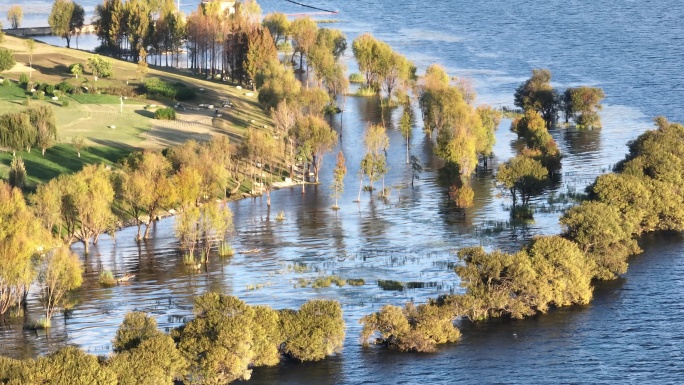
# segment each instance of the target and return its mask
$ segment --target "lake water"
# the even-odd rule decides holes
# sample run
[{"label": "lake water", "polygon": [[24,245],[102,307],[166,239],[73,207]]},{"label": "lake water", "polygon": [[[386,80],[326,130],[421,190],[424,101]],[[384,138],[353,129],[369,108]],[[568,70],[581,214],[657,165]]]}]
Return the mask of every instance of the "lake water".
[{"label": "lake water", "polygon": [[[662,114],[674,121],[684,121],[684,74],[682,67],[684,29],[679,19],[684,12],[684,4],[676,1],[519,1],[512,3],[488,1],[348,1],[320,0],[314,5],[341,13],[318,18],[339,20],[330,26],[344,30],[350,40],[367,30],[413,60],[422,72],[430,63],[439,62],[453,75],[471,79],[478,93],[478,102],[499,106],[512,104],[514,89],[538,66],[552,69],[554,85],[560,88],[582,84],[602,87],[607,94],[600,131],[578,132],[569,128],[551,131],[564,155],[561,181],[534,203],[539,207],[532,225],[510,227],[507,200],[495,187],[491,173],[481,172],[474,178],[475,205],[464,214],[448,204],[447,187],[439,178],[440,161],[432,156],[431,142],[422,136],[418,122],[411,145],[426,169],[412,190],[401,134],[390,128],[389,172],[385,184],[394,187],[388,204],[363,192],[360,204],[354,203],[359,187],[357,175],[364,124],[382,120],[376,102],[347,97],[344,114],[334,121],[349,170],[339,212],[332,211],[329,187],[335,154],[326,157],[320,185],[273,192],[270,211],[263,197],[231,203],[237,229],[233,242],[235,250],[262,249],[258,254],[239,254],[225,263],[215,257],[204,272],[190,272],[182,264],[173,235],[173,217],[160,221],[153,232],[154,239],[139,245],[133,241],[135,229],[124,229],[116,234],[116,243],[106,236],[85,261],[86,279],[75,310],[66,317],[58,316],[49,335],[22,331],[19,325],[0,331],[0,353],[22,358],[43,354],[70,342],[96,354],[108,354],[114,333],[127,311],[142,310],[154,314],[163,328],[176,327],[191,314],[191,297],[210,290],[235,295],[252,304],[267,304],[277,308],[297,307],[310,298],[332,298],[342,302],[348,327],[344,353],[320,363],[303,364],[287,363],[274,368],[256,369],[251,384],[457,383],[528,383],[589,382],[593,383],[680,382],[684,375],[683,261],[684,243],[681,234],[661,234],[643,239],[644,253],[631,260],[629,272],[619,280],[599,285],[590,306],[564,309],[523,321],[462,324],[463,341],[427,355],[394,353],[379,349],[362,349],[358,343],[359,318],[389,303],[420,302],[440,294],[461,290],[453,270],[457,248],[473,245],[514,250],[535,234],[557,234],[560,205],[549,207],[550,196],[580,190],[624,156],[627,142],[652,126],[651,117]],[[364,287],[294,288],[299,278],[311,279],[325,273],[366,280]],[[497,134],[496,162],[504,161],[515,155],[515,137],[508,129],[510,121],[504,119]],[[96,280],[101,268],[136,275],[129,285],[101,289]],[[44,25],[51,2],[35,1],[21,4],[37,13],[26,14],[27,24]],[[377,278],[424,283],[424,287],[401,292],[383,291],[376,284]],[[283,1],[261,0],[263,10],[301,13],[309,10]],[[31,302],[31,318],[40,317],[39,304]],[[281,223],[274,218],[282,209],[286,218]],[[83,1],[88,13],[96,2]],[[195,7],[181,1],[184,11]],[[353,69],[350,49],[345,56]],[[0,16],[8,6],[0,3]]]}]

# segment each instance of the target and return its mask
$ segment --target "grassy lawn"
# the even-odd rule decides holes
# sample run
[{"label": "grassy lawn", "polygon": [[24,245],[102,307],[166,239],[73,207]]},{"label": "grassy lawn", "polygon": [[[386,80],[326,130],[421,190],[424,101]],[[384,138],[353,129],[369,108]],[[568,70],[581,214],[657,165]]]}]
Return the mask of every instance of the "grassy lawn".
[{"label": "grassy lawn", "polygon": [[[23,158],[26,165],[30,186],[50,179],[62,173],[72,173],[91,163],[111,163],[134,150],[144,148],[157,149],[178,145],[189,139],[205,140],[215,135],[228,135],[232,142],[240,142],[249,127],[272,127],[272,123],[259,106],[256,95],[247,96],[248,91],[223,82],[198,77],[181,70],[150,67],[147,77],[155,77],[169,83],[181,82],[194,89],[197,95],[196,99],[182,104],[191,108],[201,103],[219,105],[221,100],[229,99],[236,107],[222,110],[223,118],[213,118],[213,111],[186,111],[181,121],[170,127],[152,119],[153,113],[144,109],[145,104],[169,106],[176,102],[131,98],[124,100],[123,112],[120,111],[120,100],[118,95],[86,94],[63,96],[57,101],[31,99],[30,105],[46,104],[52,107],[57,121],[59,145],[47,151],[44,158],[36,148],[30,154],[24,151],[17,154]],[[28,54],[22,38],[6,36],[3,47],[13,50],[17,64],[11,70],[3,72],[2,76],[16,81],[22,73],[31,73],[31,82],[55,84],[65,81],[76,87],[88,86],[103,90],[108,87],[138,87],[142,84],[136,64],[109,58],[113,63],[114,77],[95,81],[88,69],[77,79],[68,70],[69,65],[75,63],[85,64],[86,60],[93,53],[77,50],[51,46],[37,42],[33,57],[33,72],[28,68]],[[20,111],[27,108],[23,103],[29,94],[14,83],[10,86],[0,86],[0,113]],[[88,148],[78,159],[70,143],[72,138],[77,135],[85,138]],[[0,177],[6,178],[12,153],[0,152]],[[69,107],[60,106],[64,99],[69,100]]]}]

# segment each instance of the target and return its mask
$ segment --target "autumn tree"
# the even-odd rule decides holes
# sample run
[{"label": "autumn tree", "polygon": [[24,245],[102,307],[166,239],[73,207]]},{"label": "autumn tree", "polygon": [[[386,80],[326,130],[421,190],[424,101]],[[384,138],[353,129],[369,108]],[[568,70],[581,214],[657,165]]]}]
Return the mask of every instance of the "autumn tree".
[{"label": "autumn tree", "polygon": [[29,65],[30,69],[29,73],[29,77],[32,77],[32,60],[33,54],[35,50],[35,41],[30,38],[25,41],[25,43],[26,47],[29,54]]},{"label": "autumn tree", "polygon": [[399,124],[399,127],[402,135],[406,141],[406,164],[409,164],[410,160],[410,140],[412,132],[412,115],[410,111],[405,107]]},{"label": "autumn tree", "polygon": [[361,162],[361,168],[368,177],[371,191],[373,188],[373,182],[383,178],[383,191],[384,189],[384,175],[389,171],[386,159],[386,152],[389,146],[389,139],[386,133],[386,128],[382,125],[370,125],[366,130],[364,141],[366,149],[366,154]]},{"label": "autumn tree", "polygon": [[621,214],[619,208],[602,202],[593,202],[589,201],[571,208],[562,216],[560,221],[564,228],[564,236],[578,244],[581,250],[593,260],[596,266],[594,275],[597,279],[604,280],[614,279],[617,275],[625,273],[627,269],[627,257],[640,251],[639,247],[633,237],[636,224]]},{"label": "autumn tree", "polygon": [[50,237],[41,227],[40,223],[26,205],[23,195],[20,190],[0,181],[0,221],[3,225],[0,234],[0,319],[4,319],[6,313],[12,306],[19,305],[25,300],[30,286],[36,278],[36,271],[34,267],[34,258],[49,247]]},{"label": "autumn tree", "polygon": [[332,149],[337,143],[337,134],[331,128],[325,120],[319,117],[310,115],[306,115],[298,118],[292,130],[292,135],[295,139],[296,145],[303,155],[311,159],[316,183],[319,181],[319,172],[322,165],[324,154]]},{"label": "autumn tree", "polygon": [[276,12],[267,14],[264,18],[261,25],[269,31],[275,45],[277,46],[287,40],[290,23],[287,17],[284,13]]},{"label": "autumn tree", "polygon": [[602,108],[601,101],[605,98],[605,94],[601,88],[597,88],[585,86],[573,88],[568,88],[563,95],[563,102],[566,124],[571,116],[580,128],[601,128],[601,123],[598,113]]},{"label": "autumn tree", "polygon": [[67,48],[69,48],[71,39],[73,36],[79,33],[84,24],[84,19],[85,13],[82,6],[69,0],[55,0],[49,17],[48,22],[54,34],[66,39],[67,44]]},{"label": "autumn tree", "polygon": [[12,5],[14,6],[10,7],[7,13],[7,19],[10,23],[12,29],[17,29],[20,25],[23,18],[23,13],[22,9],[20,5]]},{"label": "autumn tree", "polygon": [[89,165],[77,173],[64,179],[63,213],[70,225],[70,235],[83,242],[86,254],[88,254],[91,240],[96,244],[101,234],[112,228],[116,218],[112,212],[112,206],[115,194],[111,179],[111,172],[102,165]]},{"label": "autumn tree", "polygon": [[190,374],[194,379],[203,383],[227,383],[239,379],[249,380],[252,371],[249,366],[253,359],[254,353],[251,349],[253,338],[251,327],[254,321],[254,310],[238,298],[215,293],[208,293],[195,298],[193,311],[196,317],[185,325],[180,333],[179,349],[190,363]]},{"label": "autumn tree", "polygon": [[159,329],[155,318],[143,312],[134,311],[126,314],[122,323],[117,330],[113,343],[113,350],[117,353],[128,351],[137,348],[142,343],[147,340],[163,334]]},{"label": "autumn tree", "polygon": [[[137,240],[148,239],[151,224],[162,210],[169,208],[175,197],[171,176],[172,166],[169,160],[157,152],[146,151],[139,153],[135,153],[124,160],[122,173],[117,188],[117,195],[121,200],[125,209],[136,221],[138,227]],[[145,233],[141,236],[141,224],[145,224]]]},{"label": "autumn tree", "polygon": [[[288,32],[293,43],[294,53],[300,53],[300,61],[299,70],[304,72],[303,65],[303,60],[304,56],[308,56],[309,52],[316,42],[318,27],[315,21],[307,16],[298,18],[291,22]],[[308,88],[308,63],[307,65],[306,83]]]},{"label": "autumn tree", "polygon": [[68,302],[68,297],[69,292],[80,287],[83,281],[83,270],[79,258],[65,246],[63,246],[47,253],[40,263],[38,280],[40,288],[40,300],[45,310],[45,314],[48,324],[56,311],[64,307]]},{"label": "autumn tree", "polygon": [[452,343],[458,341],[461,335],[459,330],[453,324],[454,312],[446,306],[439,306],[433,303],[422,304],[417,306],[408,302],[403,308],[391,305],[385,305],[380,311],[363,317],[360,321],[363,326],[361,337],[362,344],[367,347],[371,336],[379,335],[377,341],[391,348],[401,351],[428,352],[435,352],[437,344]]},{"label": "autumn tree", "polygon": [[522,83],[515,91],[514,100],[515,105],[527,111],[536,111],[542,116],[547,126],[553,125],[557,119],[558,103],[559,98],[556,92],[550,84],[551,78],[551,71],[547,69],[533,69],[531,78]]},{"label": "autumn tree", "polygon": [[148,71],[147,55],[147,51],[143,48],[141,47],[138,54],[140,59],[139,58],[137,70],[141,77],[141,81],[144,81],[144,78]]},{"label": "autumn tree", "polygon": [[333,171],[333,183],[331,189],[333,192],[333,196],[335,199],[335,204],[333,207],[334,210],[339,210],[338,201],[339,196],[343,193],[344,189],[344,178],[347,172],[344,154],[340,151],[337,156],[336,166]]},{"label": "autumn tree", "polygon": [[523,207],[527,206],[531,197],[539,190],[543,181],[548,177],[548,170],[538,161],[522,155],[519,155],[499,166],[496,176],[497,181],[503,185],[511,193],[514,209],[516,206],[518,196],[519,196]]},{"label": "autumn tree", "polygon": [[336,301],[316,299],[305,302],[298,311],[285,310],[280,314],[283,340],[281,349],[284,354],[299,361],[319,361],[330,355],[341,352],[343,346],[345,334],[345,325],[340,304]]},{"label": "autumn tree", "polygon": [[510,254],[497,250],[490,253],[485,252],[481,247],[469,247],[458,250],[458,257],[463,263],[455,268],[456,273],[460,277],[461,285],[465,290],[464,294],[453,298],[458,313],[474,321],[507,316],[514,318],[522,318],[536,314],[530,303],[530,300],[525,292],[525,285],[535,276],[531,264],[531,260],[521,253]]}]

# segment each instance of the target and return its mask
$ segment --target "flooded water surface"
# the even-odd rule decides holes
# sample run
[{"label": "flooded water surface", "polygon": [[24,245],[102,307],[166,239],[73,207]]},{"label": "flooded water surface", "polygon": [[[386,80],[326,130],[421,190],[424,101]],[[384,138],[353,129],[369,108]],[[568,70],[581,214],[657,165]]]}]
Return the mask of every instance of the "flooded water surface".
[{"label": "flooded water surface", "polygon": [[[564,155],[561,179],[535,202],[535,222],[521,226],[509,223],[509,200],[496,188],[491,171],[480,171],[474,177],[475,205],[463,213],[448,202],[448,186],[440,177],[441,162],[432,155],[432,144],[417,121],[411,143],[411,152],[420,158],[425,170],[412,189],[410,168],[406,165],[404,141],[397,129],[390,127],[389,172],[384,183],[392,189],[388,202],[362,191],[360,203],[355,203],[359,187],[358,172],[365,125],[383,120],[378,104],[370,100],[348,97],[343,115],[335,117],[334,126],[340,135],[339,148],[325,158],[320,186],[297,187],[272,193],[270,209],[263,197],[229,203],[235,220],[234,250],[261,249],[256,253],[239,253],[227,261],[214,257],[204,270],[194,272],[183,265],[173,233],[174,217],[158,221],[148,242],[134,243],[135,229],[122,229],[114,239],[105,236],[84,261],[87,276],[73,312],[57,316],[50,334],[23,331],[18,324],[0,331],[0,354],[16,357],[33,357],[72,343],[94,354],[110,354],[112,337],[126,312],[140,310],[154,314],[163,329],[178,326],[192,315],[192,297],[211,290],[238,296],[250,304],[266,304],[276,308],[295,307],[314,297],[340,300],[347,323],[347,341],[342,354],[319,363],[302,364],[290,363],[255,370],[250,384],[315,384],[474,383],[587,382],[596,383],[679,382],[684,376],[684,309],[680,304],[684,295],[684,243],[681,234],[661,234],[641,240],[645,252],[631,260],[629,272],[617,281],[599,284],[591,305],[564,309],[523,321],[460,324],[464,339],[433,354],[400,354],[379,349],[360,348],[358,319],[388,303],[399,305],[461,290],[454,269],[458,248],[476,245],[514,250],[534,235],[560,233],[559,212],[570,203],[558,198],[563,194],[581,192],[598,175],[607,171],[626,154],[626,143],[653,125],[650,118],[662,114],[674,121],[684,121],[684,72],[682,68],[684,26],[677,20],[684,12],[684,5],[676,1],[521,1],[510,3],[487,1],[350,1],[320,0],[315,6],[339,10],[340,14],[317,17],[339,21],[329,26],[342,29],[350,39],[369,31],[415,62],[421,73],[430,63],[441,63],[451,75],[472,79],[480,102],[497,106],[512,105],[514,89],[537,67],[551,68],[554,86],[561,88],[583,84],[602,87],[607,95],[602,113],[603,129],[584,132],[560,128],[551,131]],[[343,151],[349,167],[339,211],[333,211],[330,188],[336,151]],[[515,135],[509,131],[510,120],[503,120],[497,134],[494,166],[515,155]],[[332,274],[365,280],[365,285],[322,288],[301,287],[301,282]],[[104,289],[96,283],[101,269],[136,275],[128,284]],[[292,14],[310,11],[284,1],[261,0],[265,12],[279,10]],[[36,26],[46,18],[45,1],[35,1],[35,12],[25,18]],[[403,291],[386,291],[377,285],[378,279],[401,281],[411,287]],[[30,318],[40,318],[40,304],[31,302]],[[396,124],[400,110],[385,118]],[[90,13],[95,1],[81,2]],[[353,72],[351,48],[345,56]],[[182,1],[184,11],[196,6]],[[82,254],[82,245],[74,244],[74,250]],[[275,219],[282,210],[285,220]]]}]

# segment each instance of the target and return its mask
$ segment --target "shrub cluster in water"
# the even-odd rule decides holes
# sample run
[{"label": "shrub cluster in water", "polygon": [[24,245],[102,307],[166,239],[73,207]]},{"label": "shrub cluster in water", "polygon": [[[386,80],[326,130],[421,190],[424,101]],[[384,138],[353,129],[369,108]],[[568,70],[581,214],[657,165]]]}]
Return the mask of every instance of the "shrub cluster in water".
[{"label": "shrub cluster in water", "polygon": [[277,365],[284,356],[305,362],[320,360],[341,350],[345,334],[345,327],[339,302],[325,300],[313,300],[306,303],[298,310],[274,310],[265,306],[250,306],[235,297],[209,292],[195,299],[194,310],[195,318],[169,335],[158,330],[155,319],[139,312],[127,314],[113,341],[114,355],[106,360],[87,354],[75,347],[66,347],[50,355],[33,360],[15,360],[0,356],[0,383],[22,384],[172,384],[177,381],[195,384],[223,384],[239,379],[250,379],[252,367]]}]

